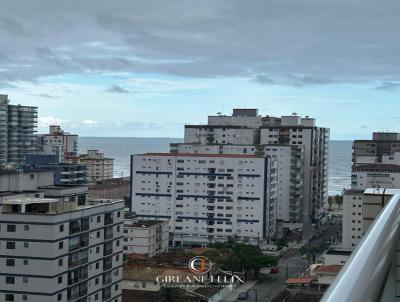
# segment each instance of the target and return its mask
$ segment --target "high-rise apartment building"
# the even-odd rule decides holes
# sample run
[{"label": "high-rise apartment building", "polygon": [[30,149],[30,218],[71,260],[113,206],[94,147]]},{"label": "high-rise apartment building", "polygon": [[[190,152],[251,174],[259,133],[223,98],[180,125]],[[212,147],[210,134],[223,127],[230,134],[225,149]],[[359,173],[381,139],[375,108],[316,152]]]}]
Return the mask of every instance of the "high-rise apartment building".
[{"label": "high-rise apartment building", "polygon": [[42,134],[38,136],[38,151],[44,154],[55,154],[59,156],[59,161],[62,162],[65,160],[65,157],[78,156],[78,135],[69,133],[62,130],[60,126],[55,125],[50,125],[48,134]]},{"label": "high-rise apartment building", "polygon": [[102,180],[109,179],[113,178],[113,167],[114,159],[104,157],[104,153],[102,153],[97,150],[88,150],[86,154],[81,154],[79,157],[79,162],[87,166],[87,181],[90,183],[95,183]]},{"label": "high-rise apartment building", "polygon": [[345,248],[349,248],[354,249],[361,240],[363,235],[366,231],[362,220],[366,194],[363,192],[368,189],[371,193],[371,188],[380,189],[393,189],[400,188],[400,133],[374,132],[371,140],[355,140],[353,143],[353,161],[351,177],[351,189],[343,191],[343,222],[342,245]]},{"label": "high-rise apartment building", "polygon": [[57,199],[29,198],[22,199],[11,199],[3,201],[0,216],[0,227],[1,240],[0,247],[0,301],[60,302],[84,301],[120,302],[122,291],[121,285],[123,257],[122,253],[123,243],[123,209],[124,205],[122,201],[103,200],[89,201],[61,201]]},{"label": "high-rise apartment building", "polygon": [[[318,217],[318,210],[326,203],[328,195],[328,158],[329,128],[316,127],[316,122],[314,118],[305,117],[303,118],[295,114],[290,116],[274,117],[258,115],[258,110],[254,109],[234,109],[232,116],[219,115],[217,116],[208,116],[208,125],[186,125],[184,143],[189,144],[212,145],[218,144],[227,145],[248,145],[263,149],[267,145],[283,145],[295,148],[293,153],[300,152],[304,155],[294,155],[304,157],[304,168],[298,167],[303,170],[303,191],[300,195],[296,193],[297,203],[302,205],[303,216],[313,219]],[[289,203],[288,199],[284,203]]]},{"label": "high-rise apartment building", "polygon": [[230,237],[243,242],[258,244],[276,239],[277,189],[277,161],[267,156],[235,154],[174,153],[151,153],[132,156],[132,190],[131,199],[132,209],[140,219],[168,219],[170,224],[171,242],[175,245],[205,246],[210,243],[226,241]]},{"label": "high-rise apartment building", "polygon": [[0,95],[0,165],[4,166],[8,163],[23,163],[25,154],[35,153],[37,149],[36,139],[35,134],[37,126],[37,107],[17,105],[10,105],[8,95]]}]

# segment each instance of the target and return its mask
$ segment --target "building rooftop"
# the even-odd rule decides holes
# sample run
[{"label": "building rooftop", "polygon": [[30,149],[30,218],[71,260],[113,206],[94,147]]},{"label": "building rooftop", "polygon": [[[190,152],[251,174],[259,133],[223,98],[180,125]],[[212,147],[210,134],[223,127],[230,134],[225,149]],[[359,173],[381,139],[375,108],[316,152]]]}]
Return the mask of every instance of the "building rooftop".
[{"label": "building rooftop", "polygon": [[349,195],[356,195],[363,194],[364,192],[364,190],[362,189],[345,189],[344,192],[344,194]]},{"label": "building rooftop", "polygon": [[213,157],[232,158],[262,158],[264,157],[253,155],[233,154],[209,154],[189,153],[147,153],[143,154],[139,154],[137,155],[150,156],[161,156],[182,157]]},{"label": "building rooftop", "polygon": [[96,199],[88,200],[83,204],[79,204],[75,201],[65,201],[54,198],[45,198],[23,197],[16,197],[16,198],[4,200],[2,203],[2,214],[10,214],[47,215],[56,215],[90,208],[100,206],[107,204],[112,204],[116,203],[123,202],[122,200],[104,199]]},{"label": "building rooftop", "polygon": [[314,272],[323,273],[337,273],[342,269],[343,265],[319,265],[319,266],[315,268]]},{"label": "building rooftop", "polygon": [[351,250],[335,249],[331,249],[327,251],[326,254],[333,255],[341,255],[350,256],[352,252]]},{"label": "building rooftop", "polygon": [[140,220],[131,224],[126,224],[125,227],[130,227],[143,228],[147,228],[164,223],[167,223],[167,221],[155,220]]},{"label": "building rooftop", "polygon": [[377,169],[381,170],[388,169],[400,169],[400,165],[398,164],[387,164],[373,163],[370,163],[366,164],[361,164],[354,166],[353,165],[353,170],[356,169]]},{"label": "building rooftop", "polygon": [[311,284],[313,280],[313,278],[311,277],[304,277],[300,278],[290,278],[286,280],[286,284]]}]

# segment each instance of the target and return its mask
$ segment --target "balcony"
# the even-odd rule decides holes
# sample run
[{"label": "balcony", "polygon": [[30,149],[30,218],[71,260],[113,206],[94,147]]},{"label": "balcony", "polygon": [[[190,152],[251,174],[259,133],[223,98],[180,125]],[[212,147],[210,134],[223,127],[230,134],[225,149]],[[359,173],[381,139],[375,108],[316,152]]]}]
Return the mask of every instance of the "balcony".
[{"label": "balcony", "polygon": [[400,252],[398,251],[400,235],[400,190],[391,190],[397,191],[376,218],[374,222],[368,230],[363,239],[359,244],[348,261],[326,293],[321,301],[325,302],[348,301],[398,301],[399,276],[396,273]]}]

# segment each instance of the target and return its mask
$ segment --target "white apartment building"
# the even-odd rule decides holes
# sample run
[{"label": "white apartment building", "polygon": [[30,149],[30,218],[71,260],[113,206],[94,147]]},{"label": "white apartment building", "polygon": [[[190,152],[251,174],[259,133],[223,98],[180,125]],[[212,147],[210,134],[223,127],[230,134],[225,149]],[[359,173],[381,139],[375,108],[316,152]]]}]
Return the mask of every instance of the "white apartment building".
[{"label": "white apartment building", "polygon": [[358,244],[362,238],[363,234],[362,203],[363,205],[364,190],[349,189],[344,191],[343,198],[343,207],[342,230],[342,245],[343,249],[354,249]]},{"label": "white apartment building", "polygon": [[140,254],[150,258],[154,256],[168,251],[169,239],[169,223],[165,220],[140,220],[135,216],[129,215],[131,214],[126,212],[124,222],[124,254]]},{"label": "white apartment building", "polygon": [[174,153],[211,154],[246,154],[262,156],[269,156],[277,161],[277,182],[278,186],[277,199],[277,219],[282,220],[286,229],[303,229],[303,206],[304,198],[303,193],[304,187],[303,183],[304,173],[304,146],[272,145],[255,146],[247,145],[235,145],[229,144],[225,145],[219,144],[208,145],[177,143],[172,143],[170,152]]},{"label": "white apartment building", "polygon": [[78,151],[78,135],[68,133],[61,129],[61,127],[57,125],[50,125],[48,134],[42,134],[38,136],[38,150],[44,154],[57,154],[60,158],[60,162],[64,162],[65,155],[69,156],[73,155],[77,155]]},{"label": "white apartment building", "polygon": [[353,166],[352,170],[351,179],[351,188],[360,190],[368,188],[378,187],[387,188],[400,188],[400,164],[387,164],[381,163],[379,164],[360,164]]},{"label": "white apartment building", "polygon": [[172,244],[177,245],[183,244],[195,246],[204,246],[213,242],[226,241],[228,237],[253,244],[258,244],[261,240],[268,241],[274,238],[276,229],[277,175],[277,161],[267,157],[253,155],[231,154],[157,153],[132,155],[132,183],[131,210],[142,219],[168,219]]},{"label": "white apartment building", "polygon": [[113,167],[114,159],[104,157],[104,153],[102,153],[97,150],[88,150],[86,154],[80,154],[79,159],[80,163],[87,165],[87,181],[90,183],[95,183],[102,180],[109,179],[113,178]]},{"label": "white apartment building", "polygon": [[55,199],[31,198],[3,200],[0,217],[0,301],[60,302],[87,301],[118,302],[122,301],[122,271],[123,257],[122,253],[123,223],[123,209],[124,205],[122,201],[103,200],[89,201],[79,205],[77,201],[66,202]]},{"label": "white apartment building", "polygon": [[304,149],[304,176],[303,180],[304,190],[304,197],[303,212],[305,216],[313,217],[317,217],[319,208],[326,204],[328,196],[328,158],[329,128],[316,127],[316,119],[307,117],[303,118],[297,115],[283,116],[280,119],[271,117],[266,117],[260,131],[260,145],[281,145],[302,146]]},{"label": "white apartment building", "polygon": [[232,116],[208,116],[208,125],[186,125],[184,143],[187,144],[208,145],[211,149],[215,145],[226,145],[227,149],[232,145],[247,145],[246,152],[255,147],[256,152],[265,145],[283,145],[299,147],[303,148],[304,160],[303,176],[302,209],[304,217],[317,218],[319,210],[327,202],[328,192],[328,156],[329,128],[316,127],[316,122],[314,118],[305,117],[303,118],[297,115],[277,117],[263,116],[258,115],[257,109],[234,109]]},{"label": "white apartment building", "polygon": [[373,190],[400,188],[400,133],[374,132],[372,140],[355,140],[353,143],[353,163],[351,177],[351,190],[344,190],[343,199],[343,223],[342,244],[344,248],[349,248],[354,249],[360,241],[366,230],[363,217],[369,214],[363,213],[367,197],[365,192]]}]

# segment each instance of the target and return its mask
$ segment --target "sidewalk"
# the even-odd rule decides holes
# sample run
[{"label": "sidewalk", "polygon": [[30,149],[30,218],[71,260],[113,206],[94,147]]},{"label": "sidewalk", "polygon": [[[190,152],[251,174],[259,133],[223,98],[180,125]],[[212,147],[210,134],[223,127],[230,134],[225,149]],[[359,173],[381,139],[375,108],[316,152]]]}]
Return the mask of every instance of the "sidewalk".
[{"label": "sidewalk", "polygon": [[250,288],[254,287],[258,282],[258,280],[253,280],[255,281],[248,281],[244,283],[240,286],[233,290],[227,297],[223,298],[223,301],[226,302],[233,302],[237,300],[240,292],[247,292]]}]

